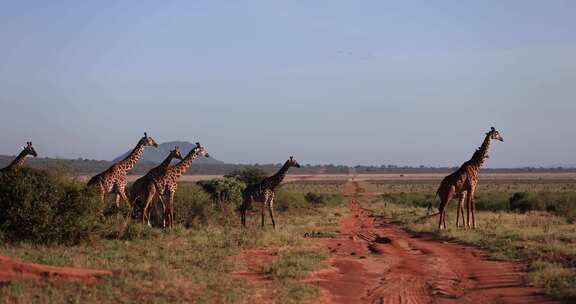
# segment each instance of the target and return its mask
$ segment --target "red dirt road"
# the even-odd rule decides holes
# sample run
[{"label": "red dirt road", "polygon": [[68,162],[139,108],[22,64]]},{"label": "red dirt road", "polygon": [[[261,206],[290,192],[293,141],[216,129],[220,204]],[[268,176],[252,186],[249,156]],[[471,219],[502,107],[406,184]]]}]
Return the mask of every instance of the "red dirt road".
[{"label": "red dirt road", "polygon": [[[351,215],[341,220],[341,233],[335,238],[318,239],[333,253],[329,268],[315,272],[308,281],[320,287],[322,292],[320,303],[501,303],[556,303],[542,295],[542,290],[523,286],[522,281],[523,274],[520,270],[520,266],[514,263],[489,260],[486,253],[477,249],[461,245],[438,241],[424,235],[415,236],[405,232],[398,226],[390,223],[387,219],[372,215],[368,210],[361,208],[357,199],[351,198]],[[346,185],[347,193],[365,194],[366,190],[358,182],[352,181]]]},{"label": "red dirt road", "polygon": [[3,256],[0,256],[0,283],[4,283],[20,279],[31,279],[52,278],[66,280],[77,280],[88,283],[93,281],[101,277],[112,274],[112,271],[91,269],[66,267],[57,267],[31,263],[27,263],[11,258]]}]

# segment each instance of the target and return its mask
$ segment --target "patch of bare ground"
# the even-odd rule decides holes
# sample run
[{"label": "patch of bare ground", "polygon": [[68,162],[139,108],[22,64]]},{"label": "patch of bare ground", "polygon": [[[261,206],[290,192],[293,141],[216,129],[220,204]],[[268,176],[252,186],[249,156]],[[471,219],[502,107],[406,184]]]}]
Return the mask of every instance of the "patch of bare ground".
[{"label": "patch of bare ground", "polygon": [[251,284],[254,288],[254,294],[251,295],[249,302],[252,303],[276,303],[274,292],[273,282],[270,276],[263,273],[263,269],[274,261],[278,255],[279,248],[275,247],[267,247],[269,248],[251,249],[246,249],[241,251],[240,254],[234,257],[235,267],[236,270],[231,273],[233,276],[241,278]]},{"label": "patch of bare ground", "polygon": [[356,181],[352,180],[347,183],[344,190],[346,194],[355,193],[350,202],[351,215],[341,220],[341,232],[337,237],[318,239],[334,255],[330,260],[330,268],[314,272],[308,281],[320,287],[322,291],[319,303],[555,303],[543,295],[542,290],[524,286],[522,278],[525,274],[520,269],[520,265],[514,263],[490,260],[485,252],[471,247],[436,240],[426,235],[411,235],[385,218],[373,216],[369,211],[361,207],[357,195],[366,194],[366,188]]},{"label": "patch of bare ground", "polygon": [[102,270],[82,268],[62,267],[57,267],[19,261],[19,260],[4,256],[0,256],[0,282],[5,283],[21,279],[42,279],[47,278],[63,280],[75,280],[87,283],[93,282],[104,276],[112,275],[112,272],[107,270]]}]

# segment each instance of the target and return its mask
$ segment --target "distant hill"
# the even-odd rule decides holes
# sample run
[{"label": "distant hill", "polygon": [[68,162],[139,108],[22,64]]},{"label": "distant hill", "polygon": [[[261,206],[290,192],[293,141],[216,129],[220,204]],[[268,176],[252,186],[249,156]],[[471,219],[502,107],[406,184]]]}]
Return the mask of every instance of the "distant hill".
[{"label": "distant hill", "polygon": [[[158,148],[150,147],[146,147],[143,155],[140,162],[145,163],[161,163],[175,146],[179,146],[184,157],[195,145],[195,144],[189,142],[179,141],[173,141],[171,142],[167,142],[160,144]],[[200,157],[194,161],[194,165],[218,165],[225,164],[224,162],[215,159],[211,157],[208,158],[204,157]],[[131,151],[130,150],[117,157],[113,160],[114,162],[126,158]]]}]

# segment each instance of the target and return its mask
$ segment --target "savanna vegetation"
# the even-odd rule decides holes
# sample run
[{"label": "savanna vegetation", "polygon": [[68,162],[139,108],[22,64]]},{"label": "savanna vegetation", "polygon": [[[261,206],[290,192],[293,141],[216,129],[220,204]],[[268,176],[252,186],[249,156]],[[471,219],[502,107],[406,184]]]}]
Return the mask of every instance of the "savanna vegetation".
[{"label": "savanna vegetation", "polygon": [[[247,268],[238,257],[244,251],[274,247],[276,254],[270,263],[263,265],[255,272],[270,279],[274,288],[271,296],[280,303],[299,303],[310,300],[319,295],[318,287],[304,283],[308,271],[326,266],[328,252],[302,237],[308,232],[329,237],[338,233],[340,218],[348,213],[342,193],[344,181],[301,181],[286,183],[278,189],[275,204],[281,230],[273,231],[270,226],[260,230],[258,210],[251,210],[247,229],[240,228],[237,210],[241,202],[241,192],[246,185],[260,181],[267,173],[256,168],[232,171],[224,177],[196,183],[181,183],[175,198],[175,226],[172,230],[161,229],[162,217],[161,207],[154,205],[151,227],[130,218],[130,210],[123,205],[120,211],[112,209],[112,197],[107,197],[106,204],[102,205],[97,194],[84,187],[85,183],[77,180],[65,166],[58,165],[47,170],[23,169],[0,174],[0,251],[5,255],[48,265],[110,269],[113,275],[90,284],[72,281],[40,280],[18,280],[0,287],[0,302],[9,303],[54,302],[81,303],[130,302],[170,303],[174,302],[221,303],[249,303],[257,290],[257,286],[233,273]],[[478,191],[476,199],[478,211],[479,228],[475,230],[455,229],[455,209],[450,210],[449,230],[436,232],[436,218],[426,218],[427,208],[434,198],[433,192],[401,192],[376,195],[366,207],[397,222],[410,231],[432,233],[441,239],[457,240],[491,251],[494,258],[521,261],[529,273],[525,283],[544,288],[550,295],[572,301],[576,296],[576,214],[576,191]],[[368,193],[374,193],[379,186],[373,184],[366,187]]]},{"label": "savanna vegetation", "polygon": [[[268,226],[264,229],[260,229],[259,218],[255,213],[249,216],[247,230],[240,227],[237,211],[244,182],[237,174],[206,182],[181,184],[175,198],[175,227],[170,230],[149,227],[131,219],[128,208],[123,205],[120,211],[111,210],[112,197],[107,197],[106,206],[100,204],[99,195],[88,190],[66,170],[47,170],[23,169],[0,175],[0,225],[2,241],[0,248],[2,254],[27,261],[51,265],[107,269],[112,270],[114,274],[92,283],[52,280],[18,280],[0,287],[0,303],[105,303],[109,302],[198,303],[249,303],[254,295],[256,286],[233,274],[237,270],[246,267],[236,258],[242,250],[273,247],[278,249],[278,255],[271,264],[263,266],[256,272],[271,278],[274,289],[272,296],[281,303],[299,303],[320,294],[317,287],[301,282],[308,270],[323,267],[327,254],[313,242],[306,241],[302,236],[311,231],[332,235],[336,233],[340,219],[347,211],[341,196],[333,194],[305,193],[292,192],[281,188],[277,191],[276,208],[281,229],[275,232]],[[154,211],[153,224],[161,225],[161,207]]]},{"label": "savanna vegetation", "polygon": [[417,233],[424,232],[433,234],[440,239],[455,240],[483,248],[491,252],[493,257],[499,259],[519,261],[524,265],[529,274],[526,278],[526,284],[541,287],[551,296],[569,301],[576,300],[576,228],[575,222],[576,192],[551,192],[535,193],[522,192],[514,193],[492,192],[484,193],[480,192],[476,195],[478,228],[473,230],[455,227],[456,201],[451,203],[453,209],[449,211],[449,225],[447,230],[437,231],[437,217],[427,217],[428,212],[427,208],[433,197],[430,193],[409,193],[387,194],[376,197],[371,204],[365,206],[378,214],[390,218],[402,225],[409,231]]}]

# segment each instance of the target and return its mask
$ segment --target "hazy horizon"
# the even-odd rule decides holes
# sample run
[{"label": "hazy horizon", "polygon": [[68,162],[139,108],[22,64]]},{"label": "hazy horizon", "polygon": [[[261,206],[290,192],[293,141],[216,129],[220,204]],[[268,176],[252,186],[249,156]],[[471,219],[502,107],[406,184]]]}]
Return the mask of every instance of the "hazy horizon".
[{"label": "hazy horizon", "polygon": [[67,158],[111,159],[132,148],[146,130],[158,143],[173,141],[201,142],[215,159],[233,163],[282,163],[291,154],[302,163],[319,164],[369,165],[456,166],[470,157],[492,125],[502,132],[505,142],[492,142],[487,167],[576,165],[576,124],[572,121],[576,110],[576,36],[575,1],[396,2],[298,1],[275,3],[263,1],[223,2],[217,1],[181,2],[84,2],[0,1],[0,38],[5,44],[0,50],[0,99],[2,140],[0,154],[16,155],[26,141],[32,141],[40,156]]}]

